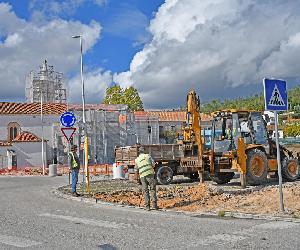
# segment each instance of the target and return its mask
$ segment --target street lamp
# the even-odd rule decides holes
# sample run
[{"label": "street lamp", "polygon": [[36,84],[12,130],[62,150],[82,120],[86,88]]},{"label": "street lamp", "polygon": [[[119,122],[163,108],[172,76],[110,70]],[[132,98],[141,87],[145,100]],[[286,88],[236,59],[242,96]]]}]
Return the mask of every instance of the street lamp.
[{"label": "street lamp", "polygon": [[87,131],[85,115],[85,94],[84,87],[83,68],[83,62],[82,35],[75,35],[71,37],[74,38],[79,38],[80,42],[80,46],[81,62],[81,71],[80,69],[81,75],[82,94],[82,110],[83,108],[82,118],[84,134],[84,170],[86,174],[87,190],[89,193],[89,181],[88,162],[88,144]]}]

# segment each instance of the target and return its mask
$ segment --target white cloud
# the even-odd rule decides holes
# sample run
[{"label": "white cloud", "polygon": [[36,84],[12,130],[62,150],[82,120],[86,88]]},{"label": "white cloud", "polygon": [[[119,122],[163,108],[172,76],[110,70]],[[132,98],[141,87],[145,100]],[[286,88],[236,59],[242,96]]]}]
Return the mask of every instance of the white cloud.
[{"label": "white cloud", "polygon": [[85,4],[91,3],[99,7],[102,7],[108,4],[108,0],[31,0],[29,4],[29,9],[33,12],[33,16],[40,15],[44,18],[48,17],[52,18],[55,16],[70,16],[74,14],[77,10],[77,9]]},{"label": "white cloud", "polygon": [[[87,100],[93,100],[93,103],[101,103],[105,95],[106,89],[111,84],[112,80],[112,73],[108,71],[99,70],[95,70],[93,71],[89,71],[84,74],[85,97],[85,100],[89,103]],[[68,87],[69,85],[69,90],[70,102],[77,103],[81,100],[81,86],[82,86],[81,82],[81,78],[78,74],[77,76],[69,80]]]},{"label": "white cloud", "polygon": [[131,84],[138,88],[146,107],[170,107],[183,104],[185,95],[190,88],[195,88],[203,100],[215,98],[225,98],[249,94],[249,90],[262,91],[262,78],[266,76],[274,76],[282,78],[291,78],[299,79],[300,65],[297,61],[300,54],[299,36],[300,16],[298,11],[300,7],[300,2],[296,0],[287,1],[283,0],[271,1],[249,0],[167,0],[160,8],[151,22],[149,29],[153,35],[153,39],[145,45],[143,50],[137,53],[132,60],[129,71],[115,75],[114,80],[124,85]]},{"label": "white cloud", "polygon": [[[72,39],[72,35],[82,34],[84,39],[84,53],[93,47],[100,37],[101,27],[99,23],[92,21],[88,24],[83,24],[77,21],[67,21],[62,19],[56,18],[46,23],[37,23],[33,21],[26,21],[17,17],[9,4],[0,3],[0,35],[1,39],[0,46],[0,74],[1,98],[17,98],[25,96],[25,79],[28,73],[32,70],[36,70],[43,60],[47,59],[49,64],[54,66],[56,70],[67,74],[73,72],[79,72],[80,53],[79,40]],[[89,103],[95,100],[88,100]],[[80,92],[81,88],[76,91]],[[73,101],[80,101],[80,99],[76,100]]]}]

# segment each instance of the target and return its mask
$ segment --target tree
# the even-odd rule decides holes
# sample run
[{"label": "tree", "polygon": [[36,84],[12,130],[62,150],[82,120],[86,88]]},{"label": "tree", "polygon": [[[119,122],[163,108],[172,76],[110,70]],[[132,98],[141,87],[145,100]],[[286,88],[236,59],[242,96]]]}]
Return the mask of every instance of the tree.
[{"label": "tree", "polygon": [[104,104],[126,104],[131,111],[143,110],[143,104],[137,90],[133,87],[126,88],[124,89],[122,88],[118,85],[114,85],[114,86],[107,88],[105,97],[103,101]]},{"label": "tree", "polygon": [[131,86],[132,87],[126,88],[123,92],[123,97],[124,103],[128,105],[129,109],[133,111],[142,110],[143,110],[143,104],[139,95],[137,89]]},{"label": "tree", "polygon": [[123,92],[122,88],[118,85],[113,85],[115,86],[109,87],[106,89],[106,93],[105,97],[103,101],[104,104],[122,104],[124,103],[123,96]]},{"label": "tree", "polygon": [[287,125],[284,129],[284,136],[289,137],[293,137],[300,136],[300,125],[296,125],[296,124],[294,125]]}]

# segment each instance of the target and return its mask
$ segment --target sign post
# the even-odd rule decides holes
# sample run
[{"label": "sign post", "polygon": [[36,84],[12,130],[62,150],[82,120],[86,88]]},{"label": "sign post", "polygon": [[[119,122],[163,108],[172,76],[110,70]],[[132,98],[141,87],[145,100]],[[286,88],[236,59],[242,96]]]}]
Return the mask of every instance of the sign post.
[{"label": "sign post", "polygon": [[[68,164],[70,170],[69,162],[70,162],[69,156],[70,158],[70,142],[76,130],[76,128],[73,128],[74,125],[76,121],[76,117],[75,117],[74,113],[70,112],[66,112],[62,114],[60,118],[61,125],[63,126],[65,126],[61,128],[62,135],[63,134],[67,141],[67,146]],[[70,171],[69,173],[69,185],[70,183]]]},{"label": "sign post", "polygon": [[263,81],[264,87],[265,105],[265,109],[267,110],[274,111],[275,119],[275,133],[277,153],[278,177],[279,175],[279,186],[280,208],[283,213],[284,211],[284,207],[282,187],[282,177],[281,164],[279,144],[278,133],[278,116],[277,112],[280,111],[287,111],[288,109],[288,102],[287,93],[286,82],[282,80],[272,79],[266,79],[266,77]]}]

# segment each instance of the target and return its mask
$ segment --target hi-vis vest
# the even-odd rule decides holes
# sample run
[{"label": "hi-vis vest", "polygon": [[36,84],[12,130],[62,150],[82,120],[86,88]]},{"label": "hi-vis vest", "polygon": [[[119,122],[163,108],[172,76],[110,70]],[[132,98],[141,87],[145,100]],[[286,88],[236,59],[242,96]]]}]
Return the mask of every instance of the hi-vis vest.
[{"label": "hi-vis vest", "polygon": [[139,172],[140,178],[143,177],[154,174],[154,169],[153,171],[152,163],[148,154],[140,154],[136,160],[135,161],[137,167]]},{"label": "hi-vis vest", "polygon": [[73,152],[68,153],[70,154],[71,160],[71,168],[74,169],[78,168],[79,167],[74,155]]}]

